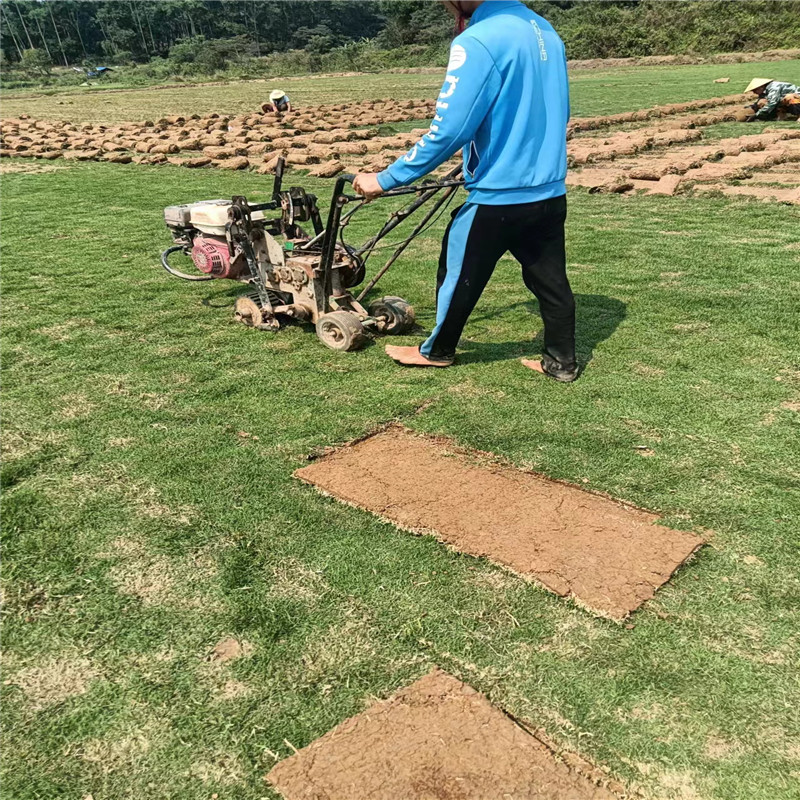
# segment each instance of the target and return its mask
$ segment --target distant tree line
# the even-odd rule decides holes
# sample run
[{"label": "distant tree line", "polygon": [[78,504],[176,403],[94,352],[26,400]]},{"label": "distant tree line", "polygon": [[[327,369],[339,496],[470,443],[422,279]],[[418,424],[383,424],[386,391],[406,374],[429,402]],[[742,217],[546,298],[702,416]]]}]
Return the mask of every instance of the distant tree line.
[{"label": "distant tree line", "polygon": [[377,3],[348,0],[312,1],[238,0],[106,0],[98,2],[83,0],[2,0],[0,18],[3,54],[8,62],[20,61],[26,49],[42,49],[53,64],[73,64],[87,61],[146,62],[155,56],[166,57],[176,44],[201,37],[207,40],[230,40],[251,56],[293,48],[327,50],[355,39],[375,37],[383,27],[384,20]]},{"label": "distant tree line", "polygon": [[[53,66],[155,64],[165,73],[206,75],[273,54],[298,52],[299,68],[312,69],[332,62],[320,57],[341,49],[362,64],[367,51],[405,50],[406,58],[424,65],[431,54],[444,52],[453,24],[439,4],[425,0],[98,0],[0,0],[0,39],[2,66],[45,76]],[[729,52],[798,46],[800,39],[800,3],[759,0],[755,2],[651,0],[631,0],[623,2],[583,2],[534,0],[528,4],[552,22],[565,40],[569,58],[617,57],[683,53]],[[374,56],[365,63],[382,65]]]}]

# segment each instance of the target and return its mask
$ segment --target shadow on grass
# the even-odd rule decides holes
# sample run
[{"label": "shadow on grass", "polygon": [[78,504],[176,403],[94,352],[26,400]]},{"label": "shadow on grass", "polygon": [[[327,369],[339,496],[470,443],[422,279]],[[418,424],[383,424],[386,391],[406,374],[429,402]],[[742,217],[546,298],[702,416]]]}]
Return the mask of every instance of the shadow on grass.
[{"label": "shadow on grass", "polygon": [[245,294],[242,284],[234,284],[232,286],[208,293],[202,300],[204,306],[215,308],[229,308],[233,309],[236,299]]},{"label": "shadow on grass", "polygon": [[[576,326],[576,349],[579,363],[583,367],[591,360],[595,347],[611,336],[626,315],[626,304],[618,299],[602,295],[586,294],[576,294],[577,319]],[[514,341],[486,343],[462,340],[459,344],[459,364],[508,360],[532,356],[541,352],[543,345],[543,334],[537,301],[528,299],[506,306],[504,310],[526,307],[532,314],[531,327],[538,326],[540,330],[533,339],[522,339]],[[235,285],[206,295],[202,301],[203,305],[215,308],[232,308],[236,298],[243,294],[241,286]],[[474,321],[489,320],[494,316],[494,312],[477,312],[470,317]],[[298,325],[313,331],[313,325],[284,318],[281,325]],[[415,324],[411,333],[426,337],[430,332]],[[366,346],[372,346],[375,342],[370,340]]]},{"label": "shadow on grass", "polygon": [[[577,319],[576,326],[576,347],[578,360],[582,367],[590,361],[597,345],[611,337],[626,315],[626,304],[618,299],[601,295],[576,294]],[[515,341],[484,343],[471,341],[460,344],[459,362],[463,364],[507,360],[528,357],[541,352],[543,345],[543,331],[541,329],[534,338]],[[538,303],[534,300],[514,304],[508,308],[523,306],[529,309],[541,328],[541,321],[538,310]],[[491,314],[476,315],[474,319],[488,319]]]}]

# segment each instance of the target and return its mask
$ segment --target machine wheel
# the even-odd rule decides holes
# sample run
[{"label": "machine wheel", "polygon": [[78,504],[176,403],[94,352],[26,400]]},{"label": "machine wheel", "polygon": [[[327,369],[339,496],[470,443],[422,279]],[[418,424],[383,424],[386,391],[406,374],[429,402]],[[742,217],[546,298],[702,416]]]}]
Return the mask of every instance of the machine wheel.
[{"label": "machine wheel", "polygon": [[279,322],[272,316],[266,318],[259,304],[253,298],[246,296],[237,298],[234,308],[234,316],[235,320],[244,324],[261,330],[274,331],[279,329]]},{"label": "machine wheel", "polygon": [[334,311],[321,316],[316,323],[316,331],[319,339],[331,349],[342,351],[350,351],[360,349],[366,341],[367,337],[366,332],[361,322],[355,314],[344,311]]},{"label": "machine wheel", "polygon": [[369,315],[376,318],[382,322],[381,329],[383,333],[391,335],[401,334],[408,331],[413,325],[415,321],[415,315],[413,307],[402,298],[394,296],[386,296],[370,303],[368,310]]}]

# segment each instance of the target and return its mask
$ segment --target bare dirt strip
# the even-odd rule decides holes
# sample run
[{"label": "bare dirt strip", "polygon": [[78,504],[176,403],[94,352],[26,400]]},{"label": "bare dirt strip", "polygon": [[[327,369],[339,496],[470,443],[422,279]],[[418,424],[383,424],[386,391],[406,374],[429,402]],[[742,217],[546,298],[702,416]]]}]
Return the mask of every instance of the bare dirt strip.
[{"label": "bare dirt strip", "polygon": [[386,700],[375,702],[361,714],[348,719],[305,748],[275,766],[265,778],[288,800],[486,800],[617,800],[623,789],[583,760],[567,753],[557,755],[542,741],[489,702],[484,696],[447,673],[435,670]]},{"label": "bare dirt strip", "polygon": [[701,64],[732,64],[796,59],[800,57],[800,49],[790,48],[747,53],[719,53],[706,56],[692,55],[661,55],[620,58],[606,58],[575,60],[568,61],[569,69],[608,69],[624,67],[663,66]]},{"label": "bare dirt strip", "polygon": [[397,425],[362,440],[341,448],[298,470],[294,475],[341,500],[374,513],[404,529],[432,535],[460,552],[487,558],[537,582],[561,596],[571,596],[581,605],[601,615],[620,620],[648,600],[703,543],[698,535],[657,525],[658,516],[583,490],[493,462],[488,455],[460,450],[447,441],[419,436]]}]

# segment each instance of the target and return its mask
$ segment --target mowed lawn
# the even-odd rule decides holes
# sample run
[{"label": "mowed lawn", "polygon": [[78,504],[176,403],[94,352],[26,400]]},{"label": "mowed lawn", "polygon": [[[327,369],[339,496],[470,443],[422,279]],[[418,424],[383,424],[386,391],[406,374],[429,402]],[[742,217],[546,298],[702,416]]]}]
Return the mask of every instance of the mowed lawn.
[{"label": "mowed lawn", "polygon": [[[796,208],[761,203],[570,194],[569,263],[578,302],[579,348],[586,373],[567,387],[535,376],[516,361],[539,350],[540,321],[513,262],[504,259],[465,332],[458,365],[450,370],[403,371],[384,357],[381,341],[357,353],[333,353],[300,325],[270,336],[232,323],[233,284],[189,284],[169,277],[157,264],[157,253],[170,242],[160,216],[164,205],[239,193],[264,197],[270,182],[255,175],[94,164],[3,177],[4,403],[5,793],[14,798],[270,797],[261,776],[279,759],[437,664],[489,695],[493,701],[603,765],[650,798],[795,798],[798,778],[798,498],[797,437],[800,402],[800,353],[795,317],[800,291]],[[485,562],[450,552],[431,539],[414,537],[323,496],[291,477],[311,451],[361,435],[391,419],[495,453],[515,463],[656,510],[668,525],[708,531],[711,543],[625,626],[603,621]],[[382,291],[411,299],[425,331],[433,324],[432,284],[442,220],[381,283]],[[232,636],[244,651],[229,662],[210,658],[214,645]],[[371,232],[386,209],[378,202],[365,211],[354,234]],[[325,198],[332,184],[303,180]]]},{"label": "mowed lawn", "polygon": [[[437,664],[485,693],[498,705],[601,765],[649,799],[792,800],[800,780],[798,660],[800,607],[798,424],[800,420],[800,251],[797,207],[710,198],[619,197],[570,192],[569,266],[578,302],[578,346],[585,373],[575,385],[556,385],[520,367],[518,358],[539,353],[542,325],[513,260],[503,260],[465,332],[457,366],[447,370],[405,371],[389,362],[379,341],[357,353],[335,353],[321,346],[310,327],[292,325],[272,336],[233,323],[234,283],[181,283],[159,268],[158,253],[171,242],[160,213],[169,204],[241,194],[268,197],[271,180],[254,175],[155,167],[35,162],[38,172],[5,174],[2,178],[4,646],[4,794],[10,798],[273,798],[262,776],[275,764],[380,696],[386,696]],[[604,621],[484,561],[460,555],[321,496],[291,477],[309,454],[394,421],[490,452],[517,464],[659,512],[668,526],[705,531],[710,544],[625,625]],[[374,294],[400,294],[414,303],[423,333],[434,324],[433,283],[443,218],[391,270]],[[665,96],[641,69],[642,94],[599,85],[579,113],[612,112],[698,96],[686,82]],[[378,201],[353,218],[352,241],[368,238],[391,207]],[[161,92],[150,92],[154,109],[119,108],[120,120],[160,114]],[[291,175],[326,201],[333,183]],[[220,659],[213,648],[231,638],[240,643]],[[777,66],[735,65],[756,75]],[[702,82],[735,69],[716,65]],[[361,96],[392,95],[385,83]],[[709,94],[736,90],[711,84]],[[422,333],[392,341],[415,343]]]},{"label": "mowed lawn", "polygon": [[[103,89],[102,84],[91,87],[77,87],[62,91],[2,92],[4,117],[13,117],[25,112],[35,118],[66,119],[80,123],[103,123],[150,119],[173,114],[213,113],[230,114],[253,113],[265,101],[271,88],[282,86],[298,107],[335,102],[352,102],[389,97],[403,99],[434,96],[442,84],[443,69],[416,73],[385,73],[274,78],[201,85],[192,84],[130,89]],[[573,69],[570,74],[573,116],[588,116],[630,111],[662,104],[717,97],[742,92],[753,76],[759,75],[797,82],[800,75],[800,59],[759,63]],[[715,84],[715,78],[730,78],[727,84]]]}]

